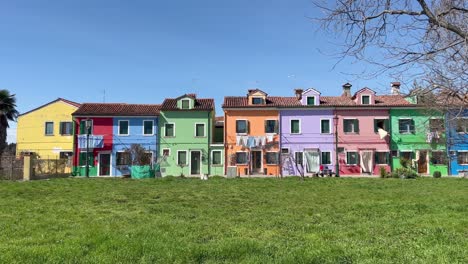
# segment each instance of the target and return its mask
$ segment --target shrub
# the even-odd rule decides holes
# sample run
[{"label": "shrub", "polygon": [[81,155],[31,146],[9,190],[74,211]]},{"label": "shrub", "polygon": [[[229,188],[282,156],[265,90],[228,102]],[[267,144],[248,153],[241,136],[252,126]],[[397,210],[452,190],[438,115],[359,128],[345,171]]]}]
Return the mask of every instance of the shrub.
[{"label": "shrub", "polygon": [[385,167],[383,166],[382,166],[379,168],[379,172],[380,178],[387,178],[388,176],[388,174]]},{"label": "shrub", "polygon": [[410,160],[403,157],[400,158],[400,163],[403,168],[408,168],[410,164]]},{"label": "shrub", "polygon": [[398,168],[393,172],[397,175],[393,175],[392,173],[392,177],[397,178],[402,177],[410,179],[413,179],[418,177],[418,174],[414,171],[408,168]]},{"label": "shrub", "polygon": [[433,177],[436,178],[441,178],[441,172],[440,171],[436,171],[433,173]]}]

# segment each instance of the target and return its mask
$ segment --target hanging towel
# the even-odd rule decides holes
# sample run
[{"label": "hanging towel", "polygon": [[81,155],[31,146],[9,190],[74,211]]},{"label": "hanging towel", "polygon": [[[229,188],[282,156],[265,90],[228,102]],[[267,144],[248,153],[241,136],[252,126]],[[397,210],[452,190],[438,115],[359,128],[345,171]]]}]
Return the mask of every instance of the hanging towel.
[{"label": "hanging towel", "polygon": [[378,131],[378,133],[380,137],[380,139],[384,139],[388,134],[388,132],[383,129],[379,128]]},{"label": "hanging towel", "polygon": [[240,144],[241,140],[241,136],[236,136],[236,145],[238,146],[242,145]]},{"label": "hanging towel", "polygon": [[248,137],[247,142],[247,147],[251,148],[255,146],[255,139],[252,137]]},{"label": "hanging towel", "polygon": [[433,138],[433,133],[432,132],[428,132],[426,135],[426,141],[427,143],[431,143]]},{"label": "hanging towel", "polygon": [[245,147],[247,142],[247,137],[245,136],[241,136],[240,142],[240,146],[241,146]]},{"label": "hanging towel", "polygon": [[262,146],[266,145],[266,138],[267,137],[263,136],[261,138],[261,145],[264,145]]},{"label": "hanging towel", "polygon": [[268,143],[269,142],[273,141],[273,135],[268,135],[266,136],[267,138]]}]

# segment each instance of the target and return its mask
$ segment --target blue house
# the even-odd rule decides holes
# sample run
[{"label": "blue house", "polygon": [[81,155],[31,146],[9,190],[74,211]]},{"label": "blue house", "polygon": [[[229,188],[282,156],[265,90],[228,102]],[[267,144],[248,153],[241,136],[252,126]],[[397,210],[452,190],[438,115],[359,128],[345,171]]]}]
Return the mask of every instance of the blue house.
[{"label": "blue house", "polygon": [[453,111],[448,114],[446,119],[447,121],[447,145],[449,160],[449,169],[450,175],[456,176],[459,175],[463,175],[468,172],[468,110],[464,109],[463,111]]}]

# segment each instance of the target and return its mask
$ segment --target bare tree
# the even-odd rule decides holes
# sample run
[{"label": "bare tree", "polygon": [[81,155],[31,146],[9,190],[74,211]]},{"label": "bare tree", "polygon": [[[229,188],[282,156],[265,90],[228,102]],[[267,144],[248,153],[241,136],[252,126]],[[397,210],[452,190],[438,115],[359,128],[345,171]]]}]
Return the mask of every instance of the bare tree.
[{"label": "bare tree", "polygon": [[432,101],[431,106],[438,108],[451,103],[461,108],[465,108],[468,104],[468,57],[467,53],[468,29],[468,2],[464,0],[434,0],[430,1],[420,0],[347,0],[325,1],[318,0],[313,3],[323,12],[323,16],[318,18],[322,29],[330,33],[342,36],[341,40],[342,50],[337,54],[340,62],[346,58],[352,58],[369,63],[376,66],[371,72],[366,72],[366,77],[373,77],[384,73],[389,74],[393,77],[418,80],[418,88],[416,92],[429,93],[436,96],[438,100]]}]

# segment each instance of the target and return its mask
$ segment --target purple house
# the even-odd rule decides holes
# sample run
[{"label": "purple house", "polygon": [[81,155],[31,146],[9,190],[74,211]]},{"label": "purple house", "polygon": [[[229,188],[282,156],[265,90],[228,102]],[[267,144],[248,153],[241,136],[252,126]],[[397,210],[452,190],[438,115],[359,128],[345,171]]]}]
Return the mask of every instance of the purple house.
[{"label": "purple house", "polygon": [[286,176],[291,175],[300,175],[303,171],[305,175],[312,175],[318,173],[321,165],[325,168],[334,172],[335,161],[334,154],[335,153],[334,128],[333,122],[334,112],[332,107],[327,107],[321,99],[320,94],[317,90],[311,88],[304,91],[300,89],[296,89],[296,96],[300,102],[298,105],[280,109],[281,137],[280,141],[282,169],[282,175]]}]

